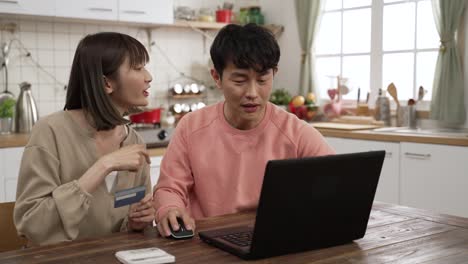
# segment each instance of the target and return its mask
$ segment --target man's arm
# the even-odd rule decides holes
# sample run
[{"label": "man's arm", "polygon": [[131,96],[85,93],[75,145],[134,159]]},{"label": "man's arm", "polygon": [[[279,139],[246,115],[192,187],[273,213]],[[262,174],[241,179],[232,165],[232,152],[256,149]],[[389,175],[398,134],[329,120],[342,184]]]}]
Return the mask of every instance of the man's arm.
[{"label": "man's arm", "polygon": [[313,126],[309,124],[305,124],[300,130],[297,143],[298,145],[298,157],[308,157],[317,156],[332,155],[336,153],[328,144],[324,138]]},{"label": "man's arm", "polygon": [[156,221],[158,224],[158,228],[161,234],[167,236],[169,231],[168,225],[170,222],[174,230],[178,230],[177,216],[182,218],[187,229],[193,229],[195,225],[193,219],[189,216],[187,208],[189,203],[189,192],[194,184],[189,155],[189,144],[186,137],[187,133],[185,117],[179,123],[172,138],[161,163],[160,177],[154,191],[154,203],[156,211]]}]

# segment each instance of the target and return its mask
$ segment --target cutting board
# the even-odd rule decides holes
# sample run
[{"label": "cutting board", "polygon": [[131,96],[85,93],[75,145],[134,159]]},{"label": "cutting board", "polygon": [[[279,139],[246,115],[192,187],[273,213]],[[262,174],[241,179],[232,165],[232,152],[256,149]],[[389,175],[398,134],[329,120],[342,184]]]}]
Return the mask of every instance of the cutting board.
[{"label": "cutting board", "polygon": [[355,130],[361,130],[372,129],[380,127],[380,126],[375,125],[359,124],[348,124],[340,123],[322,122],[319,122],[315,123],[311,123],[312,126],[319,129],[333,129],[350,131]]}]

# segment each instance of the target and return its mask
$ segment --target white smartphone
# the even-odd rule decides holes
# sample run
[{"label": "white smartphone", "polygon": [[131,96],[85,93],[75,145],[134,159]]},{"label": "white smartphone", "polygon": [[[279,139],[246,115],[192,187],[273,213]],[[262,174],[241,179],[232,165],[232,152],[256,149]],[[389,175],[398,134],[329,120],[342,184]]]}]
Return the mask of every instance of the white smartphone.
[{"label": "white smartphone", "polygon": [[148,264],[155,263],[153,264],[166,263],[174,263],[176,257],[160,249],[155,247],[150,248],[137,249],[131,250],[119,251],[115,253],[116,258],[121,262],[125,264]]}]

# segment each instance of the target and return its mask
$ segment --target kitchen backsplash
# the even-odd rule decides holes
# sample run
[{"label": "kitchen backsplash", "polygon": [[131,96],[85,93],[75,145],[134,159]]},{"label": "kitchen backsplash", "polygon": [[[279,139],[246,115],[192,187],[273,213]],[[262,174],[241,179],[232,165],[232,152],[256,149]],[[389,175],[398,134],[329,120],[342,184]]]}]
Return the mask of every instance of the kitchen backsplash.
[{"label": "kitchen backsplash", "polygon": [[[116,31],[130,35],[141,41],[150,52],[150,63],[146,66],[153,76],[150,93],[150,106],[168,105],[167,91],[179,76],[180,71],[202,80],[208,84],[212,84],[208,66],[209,58],[209,49],[212,40],[203,36],[189,28],[163,27],[150,29],[152,41],[148,42],[147,31],[143,28],[125,25],[82,23],[67,23],[43,20],[35,18],[19,18],[12,17],[0,19],[2,23],[12,22],[17,24],[17,30],[13,34],[7,31],[1,31],[0,43],[14,39],[18,39],[30,53],[31,58],[26,56],[26,52],[21,49],[18,41],[13,42],[10,54],[8,88],[18,97],[19,91],[19,83],[26,81],[31,83],[33,94],[38,105],[40,116],[44,116],[55,111],[62,109],[64,105],[66,92],[63,87],[68,81],[70,69],[76,47],[79,41],[87,34],[105,31]],[[208,89],[207,103],[212,103],[221,99],[221,95],[215,90]],[[3,70],[0,76],[0,89],[4,90],[4,77]],[[148,46],[153,40],[157,46]],[[216,32],[206,32],[214,37]],[[40,69],[30,58],[38,62]],[[182,1],[178,1],[182,4],[192,4]],[[171,60],[172,64],[166,60],[166,56]],[[182,78],[181,81],[187,80]]]}]

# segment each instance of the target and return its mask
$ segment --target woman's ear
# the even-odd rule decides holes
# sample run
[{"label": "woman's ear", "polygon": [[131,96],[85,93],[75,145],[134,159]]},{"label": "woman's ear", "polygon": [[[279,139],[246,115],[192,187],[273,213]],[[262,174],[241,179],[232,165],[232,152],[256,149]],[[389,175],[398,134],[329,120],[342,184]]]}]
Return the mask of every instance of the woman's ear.
[{"label": "woman's ear", "polygon": [[105,76],[103,76],[104,83],[104,87],[106,94],[111,94],[114,90],[113,84],[111,80],[110,80]]},{"label": "woman's ear", "polygon": [[214,69],[210,69],[212,70],[210,72],[212,77],[215,82],[218,89],[221,89],[221,77],[218,72]]}]

